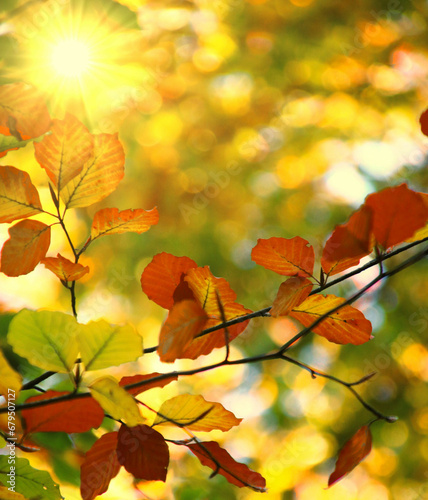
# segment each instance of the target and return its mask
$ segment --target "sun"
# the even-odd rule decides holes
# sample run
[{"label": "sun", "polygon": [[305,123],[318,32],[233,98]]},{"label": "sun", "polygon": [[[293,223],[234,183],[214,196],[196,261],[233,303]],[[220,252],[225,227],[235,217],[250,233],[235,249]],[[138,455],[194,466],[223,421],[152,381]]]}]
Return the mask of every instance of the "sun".
[{"label": "sun", "polygon": [[53,48],[51,58],[51,63],[53,68],[58,75],[68,78],[80,78],[87,72],[90,70],[92,63],[92,57],[91,50],[88,44],[81,40],[71,38],[60,40]]}]

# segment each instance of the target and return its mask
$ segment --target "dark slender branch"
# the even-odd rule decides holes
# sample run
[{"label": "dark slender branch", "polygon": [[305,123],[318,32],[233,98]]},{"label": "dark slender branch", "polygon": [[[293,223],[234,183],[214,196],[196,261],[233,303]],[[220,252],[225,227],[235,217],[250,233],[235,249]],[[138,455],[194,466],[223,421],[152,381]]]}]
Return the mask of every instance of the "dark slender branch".
[{"label": "dark slender branch", "polygon": [[56,374],[56,372],[50,371],[44,373],[38,377],[22,385],[21,390],[21,391],[26,390],[28,390],[34,388],[40,383],[47,379]]}]

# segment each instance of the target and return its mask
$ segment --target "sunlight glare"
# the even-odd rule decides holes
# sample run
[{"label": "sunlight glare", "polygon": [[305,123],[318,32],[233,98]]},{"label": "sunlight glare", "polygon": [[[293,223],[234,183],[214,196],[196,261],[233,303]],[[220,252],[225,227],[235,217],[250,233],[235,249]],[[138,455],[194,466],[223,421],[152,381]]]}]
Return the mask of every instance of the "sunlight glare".
[{"label": "sunlight glare", "polygon": [[80,40],[76,39],[66,39],[59,42],[54,48],[52,54],[52,65],[57,73],[65,77],[79,77],[89,69],[91,65],[91,52],[87,44]]}]

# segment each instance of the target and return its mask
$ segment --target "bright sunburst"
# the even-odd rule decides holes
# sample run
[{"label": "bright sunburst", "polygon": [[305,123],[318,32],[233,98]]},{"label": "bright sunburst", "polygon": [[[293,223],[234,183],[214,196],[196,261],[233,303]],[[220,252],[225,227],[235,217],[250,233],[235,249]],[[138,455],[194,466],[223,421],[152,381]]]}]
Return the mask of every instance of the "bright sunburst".
[{"label": "bright sunburst", "polygon": [[77,39],[65,39],[58,42],[53,48],[51,60],[52,66],[56,73],[64,77],[73,78],[71,77],[79,78],[90,69],[92,62],[92,56],[90,48],[84,41]]}]

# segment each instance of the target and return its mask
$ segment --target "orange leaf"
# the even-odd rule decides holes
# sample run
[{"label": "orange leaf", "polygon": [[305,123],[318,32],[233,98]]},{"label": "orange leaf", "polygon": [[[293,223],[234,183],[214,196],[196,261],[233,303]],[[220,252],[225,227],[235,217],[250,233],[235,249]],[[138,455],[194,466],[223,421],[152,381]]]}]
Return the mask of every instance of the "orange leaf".
[{"label": "orange leaf", "polygon": [[43,223],[35,220],[24,220],[9,228],[9,233],[10,237],[3,245],[1,256],[1,271],[8,276],[17,276],[27,274],[33,270],[40,261],[46,254],[50,244],[51,227]]},{"label": "orange leaf", "polygon": [[[428,237],[428,225],[426,224],[425,226],[419,229],[414,233],[412,237],[405,241],[410,242],[417,241],[425,238]],[[424,202],[426,207],[428,208],[428,195],[427,193],[419,192],[418,194],[421,196]]]},{"label": "orange leaf", "polygon": [[105,198],[114,191],[124,175],[125,154],[117,135],[104,134],[94,135],[94,148],[92,156],[85,164],[81,172],[68,183],[61,192],[61,197],[67,208],[80,207],[86,207],[95,203]]},{"label": "orange leaf", "polygon": [[334,313],[329,314],[330,311],[346,301],[346,299],[332,295],[325,295],[315,294],[310,296],[302,303],[291,311],[290,315],[302,323],[305,327],[309,327],[322,316],[327,315],[322,322],[312,329],[314,333],[324,337],[330,341],[339,344],[345,344],[350,343],[356,345],[361,344],[370,340],[372,328],[370,323],[359,310],[349,305],[344,306]]},{"label": "orange leaf", "polygon": [[345,270],[359,263],[361,258],[371,252],[373,247],[372,229],[372,211],[368,206],[364,205],[352,215],[347,223],[337,226],[326,243],[322,254],[321,263],[323,270],[326,274],[333,275]]},{"label": "orange leaf", "polygon": [[6,222],[9,223],[17,219],[26,218],[39,213],[43,210],[40,201],[38,191],[32,183],[29,174],[11,166],[0,166],[0,223]]},{"label": "orange leaf", "polygon": [[[150,389],[158,387],[161,388],[173,381],[178,380],[178,375],[172,373],[171,375],[161,380],[150,382],[146,384],[136,388],[132,389],[126,389],[129,393],[135,396]],[[155,379],[161,374],[157,372],[153,372],[155,373],[141,375],[127,376],[123,377],[118,384],[123,387],[132,384],[147,380],[148,382],[151,379]]]},{"label": "orange leaf", "polygon": [[[230,320],[243,315],[251,313],[252,311],[235,302],[236,294],[230,287],[229,283],[223,278],[218,278],[212,275],[208,266],[189,269],[185,279],[199,304],[205,311],[209,318],[205,326],[206,329],[222,323],[222,316],[218,304],[216,291],[218,292],[221,303],[222,303],[226,320]],[[193,340],[180,357],[194,359],[202,355],[210,353],[213,349],[225,346],[225,330],[221,329]],[[228,336],[230,341],[237,337],[246,327],[248,323],[248,320],[232,326],[228,328]]]},{"label": "orange leaf", "polygon": [[51,123],[50,117],[42,93],[35,88],[24,83],[14,83],[0,86],[0,126],[5,127],[8,131],[12,128],[21,135],[23,139],[27,139],[37,137],[48,131]]},{"label": "orange leaf", "polygon": [[396,187],[387,188],[377,193],[373,193],[366,198],[365,205],[371,208],[373,212],[373,232],[376,240],[385,250],[404,241],[412,236],[419,229],[425,226],[428,220],[428,206],[426,206],[420,194],[409,189],[406,184],[402,184]]},{"label": "orange leaf", "polygon": [[419,121],[421,126],[421,130],[424,135],[428,136],[428,109],[421,114]]},{"label": "orange leaf", "polygon": [[298,277],[292,277],[281,284],[276,297],[273,303],[269,314],[274,317],[288,315],[293,308],[301,304],[308,296],[312,290],[313,284],[306,278],[296,276]]},{"label": "orange leaf", "polygon": [[340,452],[336,464],[335,469],[328,479],[328,486],[330,487],[354,469],[371,451],[372,441],[371,433],[368,424],[359,429],[343,447]]},{"label": "orange leaf", "polygon": [[97,212],[94,217],[91,229],[91,236],[92,240],[104,235],[115,234],[119,234],[127,232],[135,232],[140,234],[149,230],[151,226],[157,224],[159,219],[159,215],[156,207],[148,211],[141,209],[131,209],[120,211],[116,208],[106,208]]},{"label": "orange leaf", "polygon": [[118,473],[120,469],[120,465],[117,456],[117,449],[118,432],[110,432],[100,437],[86,454],[85,459],[81,467],[81,483],[80,487],[81,495],[83,500],[92,500],[107,491],[110,482]]},{"label": "orange leaf", "polygon": [[87,266],[85,267],[79,263],[75,263],[63,257],[58,253],[56,258],[54,257],[48,257],[41,260],[41,263],[44,264],[46,268],[53,272],[60,280],[65,281],[76,281],[89,272],[89,267]]},{"label": "orange leaf", "polygon": [[129,427],[122,425],[118,433],[117,457],[120,464],[124,466],[126,470],[136,478],[150,481],[155,480],[165,481],[169,462],[169,452],[168,447],[163,436],[155,430],[146,425],[140,425],[133,427]]},{"label": "orange leaf", "polygon": [[[101,424],[104,417],[104,412],[100,406],[92,397],[91,399],[73,400],[61,402],[44,407],[39,407],[22,410],[21,414],[25,422],[26,433],[31,434],[37,432],[58,432],[75,433],[86,432],[93,428],[98,428]],[[41,395],[30,397],[24,402],[28,403],[46,400],[73,393],[50,390]]]},{"label": "orange leaf", "polygon": [[216,441],[210,441],[186,445],[190,451],[198,458],[202,465],[210,467],[216,473],[220,474],[226,478],[228,482],[239,487],[250,487],[258,491],[262,492],[266,491],[266,481],[260,474],[248,468],[247,465],[235,461],[226,450],[222,449]]},{"label": "orange leaf", "polygon": [[196,335],[202,331],[208,319],[206,312],[202,309],[196,301],[192,300],[184,300],[174,305],[161,329],[159,341],[159,345],[157,351],[162,362],[173,362],[182,355],[183,351],[187,348]]},{"label": "orange leaf", "polygon": [[[194,298],[192,293],[184,279],[186,274],[189,269],[197,267],[197,264],[191,259],[187,257],[178,257],[164,252],[163,252],[154,256],[151,262],[147,265],[142,274],[141,279],[142,290],[149,298],[162,307],[169,310],[173,307],[174,303],[180,300]],[[180,294],[178,294],[178,286],[180,289]]]},{"label": "orange leaf", "polygon": [[66,185],[70,181],[81,172],[85,164],[91,157],[93,153],[94,141],[93,137],[82,123],[72,115],[67,114],[64,120],[60,120],[54,119],[50,135],[45,136],[43,140],[39,143],[35,143],[35,156],[38,162],[46,171],[53,184],[61,191]]},{"label": "orange leaf", "polygon": [[274,237],[267,239],[259,239],[252,251],[251,257],[254,262],[281,275],[290,276],[301,276],[305,277],[312,276],[315,258],[313,248],[307,241],[297,235],[296,237],[290,239]]}]

